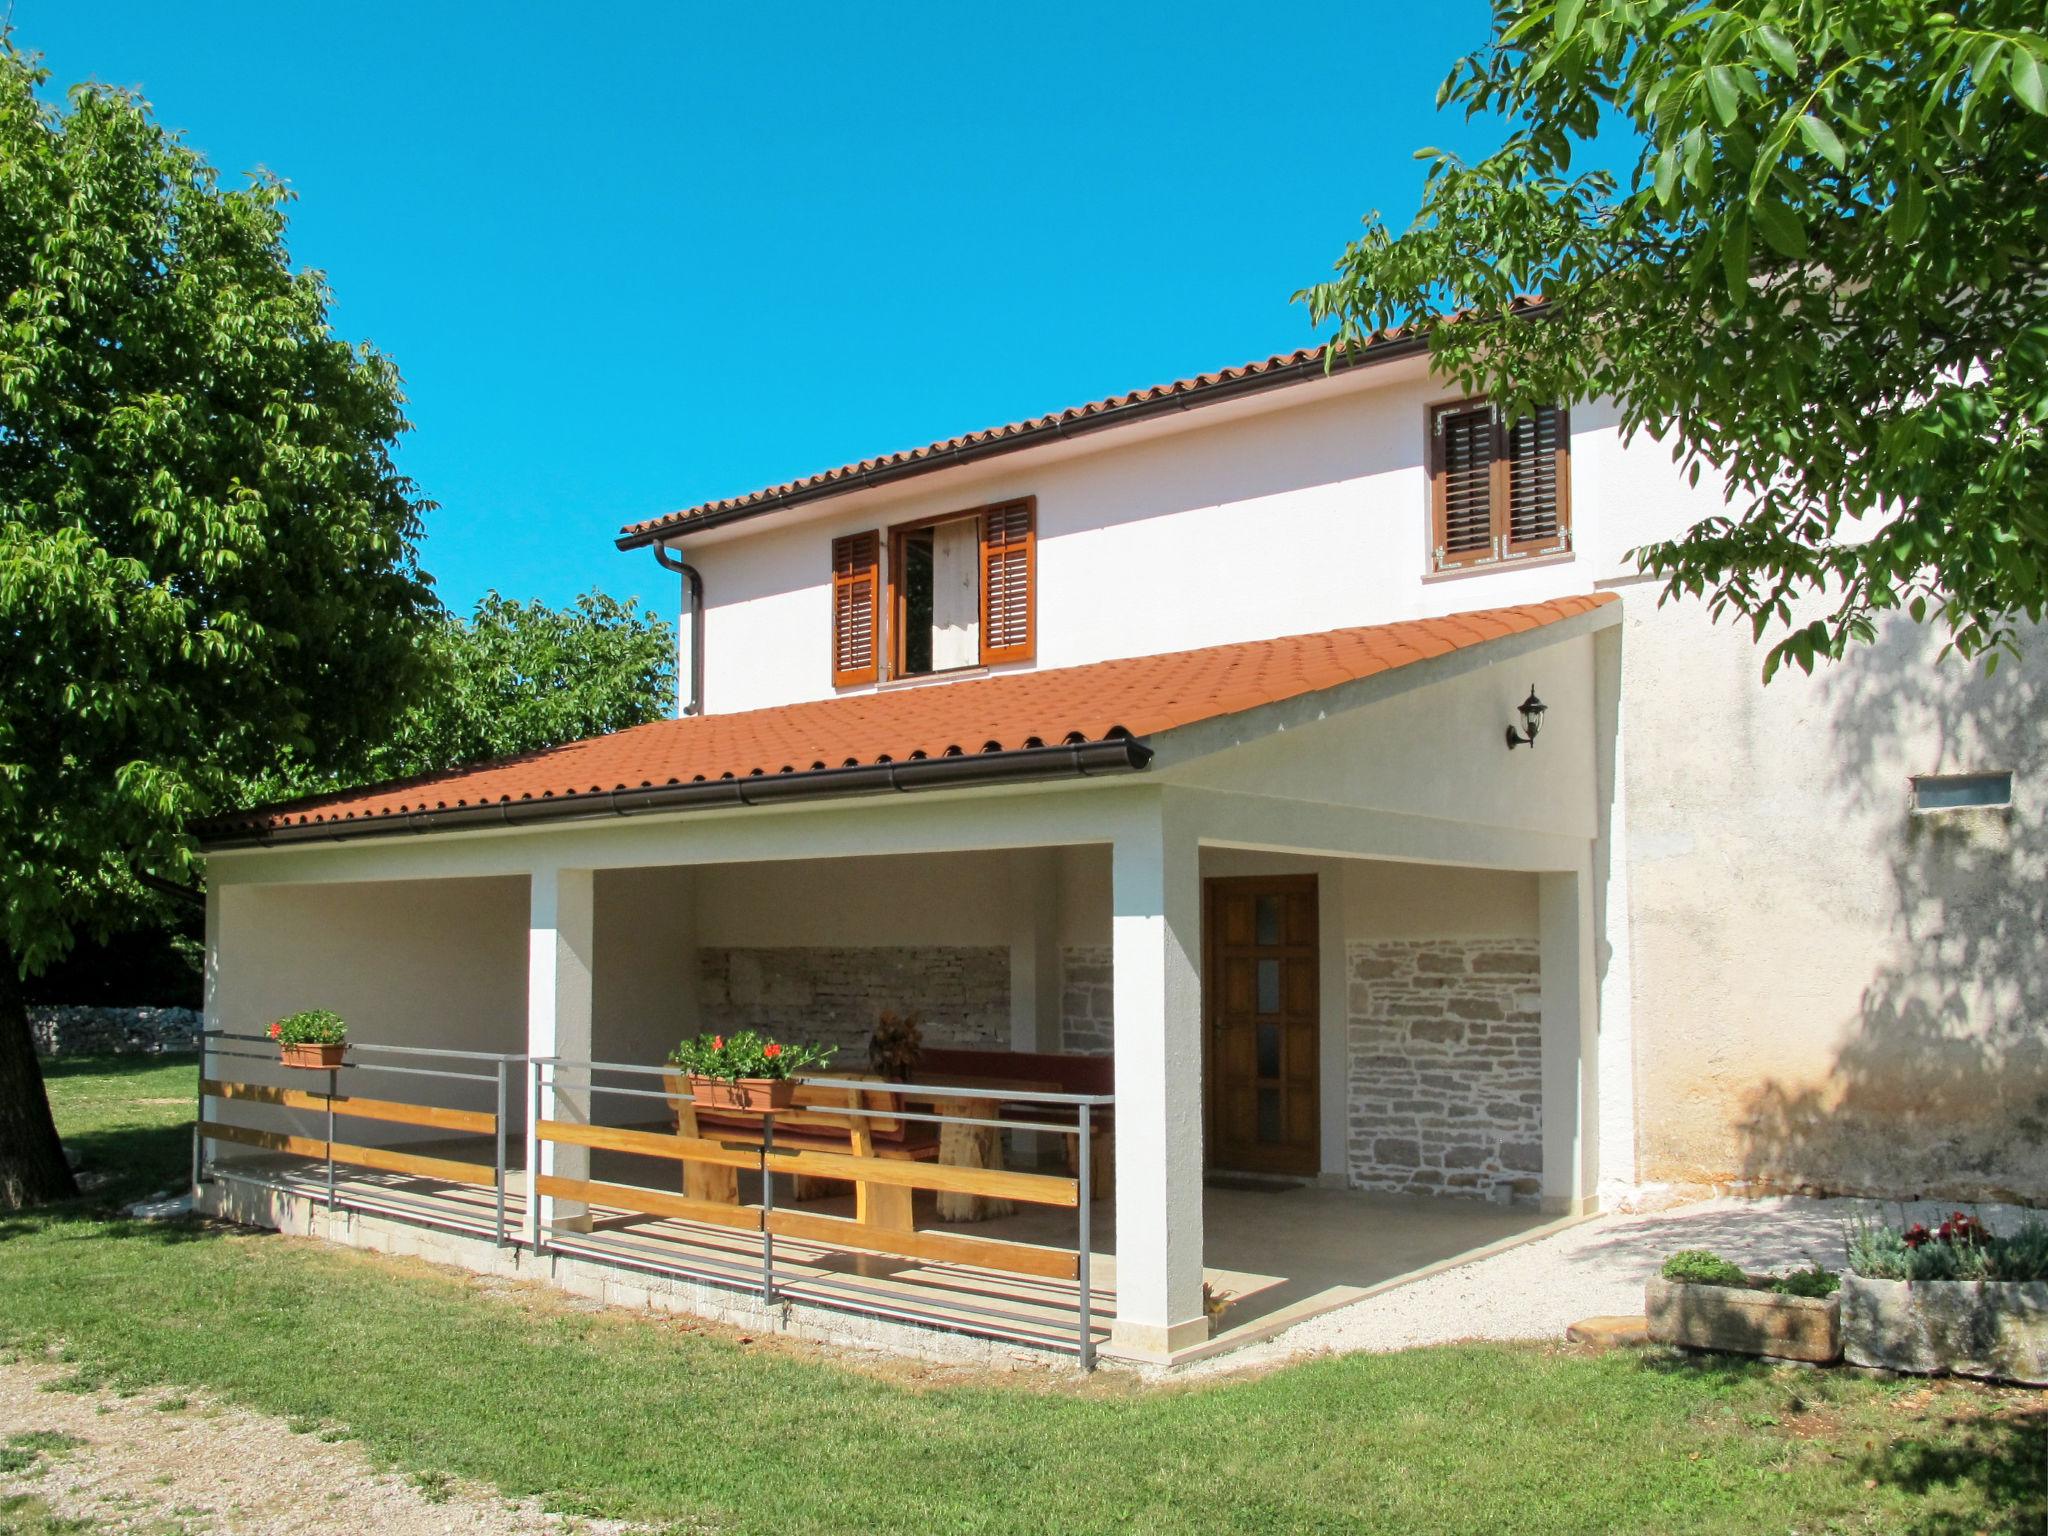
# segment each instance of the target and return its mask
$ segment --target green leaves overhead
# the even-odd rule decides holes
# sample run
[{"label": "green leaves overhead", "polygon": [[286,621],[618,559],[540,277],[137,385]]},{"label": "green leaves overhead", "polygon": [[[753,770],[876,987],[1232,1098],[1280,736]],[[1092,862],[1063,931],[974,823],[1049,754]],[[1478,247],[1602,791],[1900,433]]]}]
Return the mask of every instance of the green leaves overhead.
[{"label": "green leaves overhead", "polygon": [[56,111],[36,96],[44,73],[9,49],[0,53],[0,606],[0,886],[0,962],[35,970],[63,951],[74,931],[107,932],[148,902],[134,871],[189,883],[195,870],[184,822],[233,798],[283,750],[327,773],[361,768],[399,720],[423,673],[438,607],[414,561],[422,502],[390,458],[405,423],[396,371],[386,358],[333,336],[320,277],[289,265],[283,186],[260,177],[233,191],[124,93],[82,86]]},{"label": "green leaves overhead", "polygon": [[[1506,125],[1498,149],[1475,163],[1432,157],[1419,219],[1397,236],[1374,217],[1338,264],[1335,279],[1299,295],[1351,343],[1406,322],[1432,325],[1435,361],[1447,375],[1523,406],[1547,398],[1613,398],[1624,431],[1659,434],[1694,480],[1710,470],[1728,487],[1727,511],[1637,555],[1674,595],[1697,595],[1775,639],[1765,670],[1838,656],[1898,609],[1942,623],[1962,653],[1992,657],[2048,600],[2048,17],[2036,0],[1729,0],[1560,0],[1554,4],[1496,4],[1493,44],[1453,66],[1441,99]],[[1572,168],[1601,134],[1627,133],[1634,160],[1622,174]],[[1438,324],[1503,317],[1518,294],[1548,300],[1541,324]],[[1827,617],[1792,619],[1796,606],[1818,600]]]}]

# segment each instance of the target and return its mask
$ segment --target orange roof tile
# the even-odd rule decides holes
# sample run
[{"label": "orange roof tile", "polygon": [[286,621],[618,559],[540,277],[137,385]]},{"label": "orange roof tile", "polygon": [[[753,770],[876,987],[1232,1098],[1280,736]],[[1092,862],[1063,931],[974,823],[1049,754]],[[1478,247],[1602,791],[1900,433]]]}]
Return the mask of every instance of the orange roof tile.
[{"label": "orange roof tile", "polygon": [[[857,489],[872,483],[899,480],[998,453],[1032,446],[1035,442],[1139,419],[1164,405],[1179,409],[1258,390],[1321,378],[1331,372],[1388,360],[1425,346],[1428,334],[1421,328],[1406,328],[1377,335],[1362,346],[1348,351],[1321,345],[1098,400],[1048,414],[936,441],[921,447],[855,462],[735,497],[719,499],[624,526],[616,541],[621,548],[637,548],[662,538]],[[1508,312],[1523,315],[1543,308],[1540,294],[1512,300]]]},{"label": "orange roof tile", "polygon": [[1614,599],[1610,593],[1422,619],[848,696],[751,711],[660,721],[554,748],[426,777],[222,815],[197,827],[202,842],[219,843],[297,828],[398,830],[405,820],[474,807],[552,803],[564,817],[604,809],[591,798],[684,785],[796,777],[853,768],[1136,739],[1315,692],[1586,613]]}]

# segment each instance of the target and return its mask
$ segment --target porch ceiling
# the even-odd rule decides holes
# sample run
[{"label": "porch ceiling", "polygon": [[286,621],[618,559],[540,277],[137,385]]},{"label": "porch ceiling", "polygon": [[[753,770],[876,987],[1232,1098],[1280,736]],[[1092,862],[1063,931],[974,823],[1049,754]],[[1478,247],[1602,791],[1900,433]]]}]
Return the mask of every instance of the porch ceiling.
[{"label": "porch ceiling", "polygon": [[207,847],[427,830],[490,821],[519,822],[873,790],[988,779],[1028,779],[1142,768],[1150,758],[1143,741],[1151,735],[1314,694],[1584,615],[1613,600],[1609,593],[1530,604],[892,691],[861,694],[755,711],[669,720],[444,774],[241,811],[202,822],[194,829]]}]

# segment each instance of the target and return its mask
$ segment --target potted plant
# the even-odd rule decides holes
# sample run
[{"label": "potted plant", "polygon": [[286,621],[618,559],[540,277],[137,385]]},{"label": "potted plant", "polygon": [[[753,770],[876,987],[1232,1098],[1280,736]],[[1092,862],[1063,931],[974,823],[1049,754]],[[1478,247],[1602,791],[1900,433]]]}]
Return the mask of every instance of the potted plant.
[{"label": "potted plant", "polygon": [[1672,1254],[1646,1289],[1646,1312],[1652,1340],[1688,1348],[1827,1363],[1841,1355],[1841,1315],[1836,1293],[1841,1283],[1838,1275],[1818,1266],[1781,1275],[1750,1275],[1736,1265],[1708,1251],[1694,1249]]},{"label": "potted plant", "polygon": [[275,1021],[268,1029],[268,1036],[279,1043],[281,1063],[289,1068],[332,1069],[341,1066],[346,1048],[347,1026],[340,1016],[328,1010],[305,1010]]},{"label": "potted plant", "polygon": [[680,1043],[668,1060],[684,1074],[691,1097],[699,1108],[714,1108],[756,1113],[787,1109],[794,1102],[795,1076],[803,1071],[824,1066],[837,1048],[808,1044],[786,1044],[767,1039],[754,1030],[742,1030],[729,1036],[707,1033]]},{"label": "potted plant", "polygon": [[1997,1235],[1979,1218],[1957,1210],[1935,1226],[1859,1223],[1849,1234],[1849,1269],[1842,1285],[1846,1357],[1853,1363],[1918,1374],[1957,1374],[2048,1386],[2048,1226],[2031,1216],[2006,1236]]},{"label": "potted plant", "polygon": [[911,1012],[899,1015],[893,1011],[884,1011],[879,1016],[868,1046],[871,1069],[886,1082],[910,1082],[921,1052],[921,1026],[918,1014]]}]

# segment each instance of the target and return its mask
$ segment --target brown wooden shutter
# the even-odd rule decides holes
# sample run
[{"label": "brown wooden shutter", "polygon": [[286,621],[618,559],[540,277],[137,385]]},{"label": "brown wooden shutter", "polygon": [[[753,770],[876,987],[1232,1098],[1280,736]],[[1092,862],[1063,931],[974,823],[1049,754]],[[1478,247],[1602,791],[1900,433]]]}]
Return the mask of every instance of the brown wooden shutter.
[{"label": "brown wooden shutter", "polygon": [[1508,483],[1502,528],[1505,552],[1518,555],[1549,553],[1569,548],[1569,429],[1567,412],[1556,406],[1541,406],[1503,429],[1503,449]]},{"label": "brown wooden shutter", "polygon": [[1494,498],[1496,428],[1492,407],[1482,401],[1436,407],[1431,416],[1432,524],[1431,569],[1444,570],[1487,560],[1495,555]]},{"label": "brown wooden shutter", "polygon": [[832,545],[832,673],[834,687],[876,682],[879,674],[880,562],[880,535],[877,530],[836,538]]},{"label": "brown wooden shutter", "polygon": [[1031,498],[986,507],[981,514],[982,621],[979,657],[983,665],[1032,659],[1035,648],[1035,503]]}]

